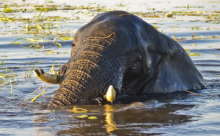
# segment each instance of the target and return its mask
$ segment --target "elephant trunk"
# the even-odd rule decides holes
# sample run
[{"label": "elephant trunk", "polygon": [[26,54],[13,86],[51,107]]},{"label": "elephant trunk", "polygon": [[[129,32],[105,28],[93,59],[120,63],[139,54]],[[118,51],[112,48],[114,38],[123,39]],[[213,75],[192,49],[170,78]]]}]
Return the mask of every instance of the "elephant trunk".
[{"label": "elephant trunk", "polygon": [[[103,97],[106,93],[109,86],[112,85],[117,88],[118,88],[118,84],[120,87],[119,75],[115,70],[119,71],[117,67],[109,67],[109,62],[110,64],[113,60],[115,62],[111,64],[113,64],[117,63],[116,61],[108,57],[107,56],[108,60],[103,60],[100,58],[107,58],[105,57],[100,57],[103,56],[96,52],[92,51],[85,50],[80,52],[79,50],[77,54],[76,52],[72,58],[71,57],[71,62],[68,69],[65,74],[65,78],[61,84],[60,87],[54,96],[50,104],[50,106],[60,106],[65,105],[72,104],[79,101],[83,102],[86,101],[93,99],[97,97]],[[117,74],[112,74],[112,73],[116,73]]]},{"label": "elephant trunk", "polygon": [[45,72],[41,69],[37,68],[39,69],[35,69],[34,72],[35,76],[39,79],[45,82],[53,84],[57,84],[61,83],[61,81],[62,77],[61,77],[56,74],[49,74]]},{"label": "elephant trunk", "polygon": [[51,102],[51,103],[54,106],[58,105],[56,106],[71,104],[76,102],[79,101],[90,99],[91,97],[95,97],[97,95],[97,91],[94,78],[89,75],[85,70],[75,69],[71,70],[70,70],[65,79],[60,86],[60,87],[53,98]]}]

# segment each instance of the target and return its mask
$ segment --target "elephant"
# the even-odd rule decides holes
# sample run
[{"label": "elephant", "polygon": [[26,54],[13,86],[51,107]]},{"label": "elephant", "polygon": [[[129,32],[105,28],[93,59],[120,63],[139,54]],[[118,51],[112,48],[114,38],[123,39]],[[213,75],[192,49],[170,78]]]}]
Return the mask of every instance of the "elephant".
[{"label": "elephant", "polygon": [[[154,27],[135,15],[124,11],[112,11],[98,14],[88,23],[82,27],[76,32],[72,44],[71,57],[68,62],[59,69],[54,75],[46,73],[41,69],[36,69],[34,70],[37,77],[42,81],[54,84],[60,84],[59,88],[48,105],[52,107],[62,106],[90,100],[97,98],[106,98],[105,95],[110,94],[111,102],[115,101],[122,96],[140,96],[155,93],[169,93],[177,91],[190,90],[199,90],[204,88],[204,79],[193,63],[191,59],[184,49],[175,41],[169,37],[155,29]],[[107,93],[108,87],[112,85],[110,93]]]}]

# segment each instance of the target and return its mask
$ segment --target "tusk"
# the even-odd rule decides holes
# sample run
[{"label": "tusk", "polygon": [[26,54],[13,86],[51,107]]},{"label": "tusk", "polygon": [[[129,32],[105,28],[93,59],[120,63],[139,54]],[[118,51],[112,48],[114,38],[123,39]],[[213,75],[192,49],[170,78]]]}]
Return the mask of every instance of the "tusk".
[{"label": "tusk", "polygon": [[60,83],[60,79],[58,75],[53,74],[49,74],[45,72],[41,69],[36,69],[35,68],[34,73],[36,76],[36,77],[45,82],[53,84],[59,84]]},{"label": "tusk", "polygon": [[116,98],[116,92],[112,85],[110,85],[106,93],[106,95],[104,95],[104,98],[108,101],[112,103]]}]

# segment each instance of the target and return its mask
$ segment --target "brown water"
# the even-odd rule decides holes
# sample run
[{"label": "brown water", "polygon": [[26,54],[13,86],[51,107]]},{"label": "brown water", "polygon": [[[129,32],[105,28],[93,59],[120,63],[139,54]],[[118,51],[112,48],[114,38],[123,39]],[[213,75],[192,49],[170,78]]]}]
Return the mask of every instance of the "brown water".
[{"label": "brown water", "polygon": [[[135,102],[127,104],[112,104],[100,105],[96,104],[86,105],[74,105],[62,107],[52,111],[46,108],[49,101],[59,86],[43,83],[32,74],[29,77],[25,76],[32,67],[36,67],[41,68],[48,72],[54,64],[56,71],[61,64],[65,64],[70,57],[71,40],[67,41],[56,41],[62,44],[61,49],[51,41],[45,41],[43,47],[40,41],[41,49],[27,47],[32,43],[27,44],[23,43],[15,45],[10,44],[13,40],[23,37],[33,37],[33,35],[28,35],[23,31],[24,27],[27,23],[22,21],[14,22],[0,23],[0,62],[6,59],[0,68],[0,72],[6,72],[6,68],[16,73],[15,80],[11,78],[12,86],[11,91],[10,78],[5,79],[8,82],[0,84],[0,134],[3,135],[220,135],[220,72],[220,14],[220,0],[213,1],[207,0],[199,1],[170,1],[161,1],[147,2],[138,0],[136,1],[122,1],[122,6],[120,6],[120,1],[114,1],[104,2],[98,0],[89,5],[104,5],[111,10],[115,9],[126,10],[130,12],[140,12],[145,13],[149,12],[160,15],[158,18],[140,16],[149,23],[157,26],[159,30],[171,37],[178,38],[178,42],[187,50],[196,66],[203,76],[206,82],[206,89],[196,91],[198,96],[184,92],[180,92],[158,96],[147,97],[144,102]],[[41,16],[69,16],[71,19],[65,23],[59,31],[73,33],[92,18],[99,12],[83,9],[80,14],[77,14],[78,18],[74,15],[75,10],[63,10],[43,12]],[[196,14],[192,13],[188,14],[176,14],[171,18],[165,18],[164,14],[171,11],[203,11],[203,13]],[[0,13],[5,16],[32,17],[37,12],[18,12],[16,13]],[[38,92],[32,95],[32,92],[40,86],[49,87],[44,95],[41,96],[34,102],[29,101],[42,91],[42,89]],[[68,5],[88,5],[89,1],[79,1],[70,0],[65,2]],[[73,113],[69,112],[74,106],[88,110],[86,113]],[[52,4],[65,5],[62,1],[57,0]],[[12,0],[2,4],[9,4],[17,2]],[[87,118],[94,115],[97,119],[92,120]],[[89,115],[85,118],[77,118],[81,115]],[[26,1],[25,3],[36,3],[36,1]],[[189,3],[189,10],[186,9],[186,3]],[[24,8],[32,7],[29,5],[23,5]],[[36,4],[45,4],[43,0]],[[30,96],[28,102],[24,100]],[[0,76],[0,81],[4,80]],[[191,37],[196,34],[195,38]],[[58,24],[61,22],[53,22]]]}]

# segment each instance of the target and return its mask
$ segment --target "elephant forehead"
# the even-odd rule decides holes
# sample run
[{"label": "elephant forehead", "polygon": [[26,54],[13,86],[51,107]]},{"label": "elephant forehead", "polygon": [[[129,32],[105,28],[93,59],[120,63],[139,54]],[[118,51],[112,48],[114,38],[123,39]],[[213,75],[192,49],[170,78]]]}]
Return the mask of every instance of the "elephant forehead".
[{"label": "elephant forehead", "polygon": [[140,23],[136,22],[129,22],[131,21],[125,19],[115,18],[112,17],[98,22],[92,23],[90,23],[84,26],[77,34],[78,44],[81,45],[87,44],[87,45],[91,44],[95,45],[100,49],[105,49],[105,47],[112,46],[126,46],[127,48],[134,46],[136,47],[139,44],[142,37],[140,33],[141,27],[142,27]]}]

